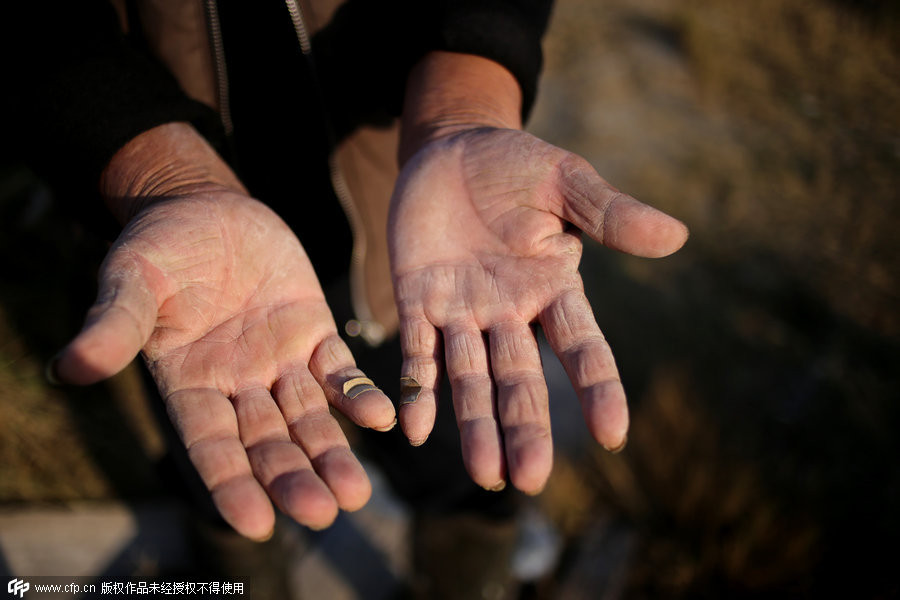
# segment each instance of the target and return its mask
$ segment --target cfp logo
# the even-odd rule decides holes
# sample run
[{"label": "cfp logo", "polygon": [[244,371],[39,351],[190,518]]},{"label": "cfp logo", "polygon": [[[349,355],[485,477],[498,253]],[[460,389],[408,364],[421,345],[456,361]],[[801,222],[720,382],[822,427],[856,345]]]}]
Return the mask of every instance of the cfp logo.
[{"label": "cfp logo", "polygon": [[17,595],[21,598],[24,598],[24,593],[30,589],[30,583],[14,578],[9,582],[7,587],[8,593],[12,594],[13,596]]}]

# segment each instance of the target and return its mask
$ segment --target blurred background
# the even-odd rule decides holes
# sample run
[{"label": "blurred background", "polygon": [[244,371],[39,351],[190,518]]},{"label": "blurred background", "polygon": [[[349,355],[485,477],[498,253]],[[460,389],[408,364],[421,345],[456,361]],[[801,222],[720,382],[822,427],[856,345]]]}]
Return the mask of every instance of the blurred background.
[{"label": "blurred background", "polygon": [[[553,559],[524,593],[533,598],[817,597],[842,593],[858,599],[900,596],[900,462],[900,311],[900,193],[900,10],[895,2],[816,0],[559,0],[545,44],[546,70],[529,130],[585,157],[615,186],[686,221],[693,235],[678,255],[654,261],[624,257],[587,243],[582,274],[598,320],[616,355],[633,411],[629,446],[613,456],[589,444],[570,390],[547,355],[558,450],[552,481],[536,501]],[[104,384],[80,390],[47,387],[42,366],[78,328],[94,293],[94,276],[105,245],[54,216],[53,197],[24,170],[7,164],[0,179],[0,332],[0,573],[45,568],[46,574],[159,573],[195,560],[171,539],[180,539],[181,506],[168,490],[164,442],[142,398],[140,375],[133,369]],[[384,562],[382,576],[398,579],[408,565],[402,540],[407,523],[402,508],[376,501],[370,513],[337,525],[361,535]],[[358,575],[336,569],[329,597],[377,597]],[[73,544],[106,544],[104,552],[73,565]],[[310,544],[299,532],[293,542],[312,570]]]}]

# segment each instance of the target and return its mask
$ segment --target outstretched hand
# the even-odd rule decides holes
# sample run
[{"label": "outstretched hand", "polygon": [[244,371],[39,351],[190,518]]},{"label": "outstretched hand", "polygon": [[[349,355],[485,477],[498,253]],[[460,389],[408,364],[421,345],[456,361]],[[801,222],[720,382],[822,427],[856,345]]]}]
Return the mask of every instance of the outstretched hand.
[{"label": "outstretched hand", "polygon": [[99,299],[89,311],[85,327],[57,358],[54,369],[59,380],[85,384],[110,376],[128,364],[141,348],[174,424],[222,516],[240,533],[254,539],[266,539],[275,524],[270,497],[284,513],[313,528],[326,527],[341,509],[361,508],[371,493],[370,483],[329,410],[329,402],[361,426],[389,430],[396,420],[393,406],[383,393],[354,379],[363,376],[340,338],[309,260],[293,233],[269,208],[245,195],[228,190],[213,190],[156,200],[132,218],[109,253],[101,269]]},{"label": "outstretched hand", "polygon": [[547,389],[532,325],[539,323],[576,389],[590,433],[611,451],[624,445],[629,420],[625,397],[611,351],[595,321],[578,270],[582,250],[579,230],[608,247],[639,256],[662,257],[679,249],[688,236],[682,223],[620,192],[605,182],[585,160],[519,130],[483,127],[455,133],[427,143],[405,163],[392,200],[389,239],[404,361],[400,424],[413,445],[424,443],[434,423],[440,373],[444,368],[450,381],[465,465],[475,482],[488,489],[502,489],[507,477],[520,490],[534,494],[543,488],[553,464]]}]

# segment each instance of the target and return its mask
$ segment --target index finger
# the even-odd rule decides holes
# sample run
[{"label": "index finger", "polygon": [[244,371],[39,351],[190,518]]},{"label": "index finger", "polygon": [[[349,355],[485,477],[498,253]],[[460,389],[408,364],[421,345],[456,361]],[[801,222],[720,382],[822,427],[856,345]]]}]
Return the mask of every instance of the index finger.
[{"label": "index finger", "polygon": [[596,440],[608,450],[615,452],[624,447],[629,421],[625,394],[611,350],[594,318],[591,308],[583,292],[572,288],[552,301],[541,313],[539,319],[548,341],[564,367],[576,391],[588,429]]}]

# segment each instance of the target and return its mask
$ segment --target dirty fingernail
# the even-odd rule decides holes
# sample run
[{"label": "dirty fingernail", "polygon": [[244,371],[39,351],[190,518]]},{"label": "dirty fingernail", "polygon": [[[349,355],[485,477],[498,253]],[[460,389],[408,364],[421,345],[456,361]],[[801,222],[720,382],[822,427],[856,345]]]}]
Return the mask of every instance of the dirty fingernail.
[{"label": "dirty fingernail", "polygon": [[489,491],[495,492],[499,492],[505,489],[506,485],[506,480],[502,480],[494,486],[492,487],[486,487],[485,489]]}]

